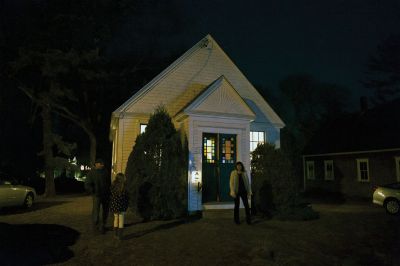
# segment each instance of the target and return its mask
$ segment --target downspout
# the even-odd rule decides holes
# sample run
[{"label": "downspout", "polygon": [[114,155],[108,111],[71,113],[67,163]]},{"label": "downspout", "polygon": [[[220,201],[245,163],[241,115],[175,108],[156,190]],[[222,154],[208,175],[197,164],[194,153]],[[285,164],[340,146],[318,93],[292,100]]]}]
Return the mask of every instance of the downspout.
[{"label": "downspout", "polygon": [[306,190],[306,174],[305,161],[305,157],[304,155],[302,156],[303,162],[303,192],[307,191]]}]

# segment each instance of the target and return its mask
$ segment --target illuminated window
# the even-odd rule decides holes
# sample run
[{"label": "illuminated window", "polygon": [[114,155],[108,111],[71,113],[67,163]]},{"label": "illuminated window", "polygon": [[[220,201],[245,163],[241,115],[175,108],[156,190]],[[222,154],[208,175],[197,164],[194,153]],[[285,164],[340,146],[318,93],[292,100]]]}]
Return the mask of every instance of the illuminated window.
[{"label": "illuminated window", "polygon": [[223,137],[222,140],[222,163],[234,163],[234,159],[235,155],[234,156],[235,150],[235,140],[233,137],[229,138],[227,138]]},{"label": "illuminated window", "polygon": [[307,179],[315,179],[315,172],[314,161],[307,161],[306,164]]},{"label": "illuminated window", "polygon": [[203,159],[204,159],[206,163],[215,163],[216,158],[216,154],[215,145],[216,145],[214,137],[204,137],[203,140]]},{"label": "illuminated window", "polygon": [[140,134],[144,133],[146,129],[147,125],[148,124],[140,124]]},{"label": "illuminated window", "polygon": [[265,132],[261,131],[251,131],[250,134],[250,152],[253,152],[256,148],[259,145],[257,144],[265,143]]},{"label": "illuminated window", "polygon": [[368,159],[356,159],[357,165],[357,169],[358,181],[363,182],[369,182],[369,164]]},{"label": "illuminated window", "polygon": [[333,161],[331,160],[326,160],[324,161],[325,175],[325,180],[334,180],[334,174]]}]

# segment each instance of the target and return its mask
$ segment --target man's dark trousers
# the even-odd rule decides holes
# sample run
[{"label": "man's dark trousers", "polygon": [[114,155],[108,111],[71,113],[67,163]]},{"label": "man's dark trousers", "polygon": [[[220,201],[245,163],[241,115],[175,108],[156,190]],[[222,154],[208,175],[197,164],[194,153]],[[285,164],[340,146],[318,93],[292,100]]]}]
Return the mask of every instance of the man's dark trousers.
[{"label": "man's dark trousers", "polygon": [[109,198],[107,197],[101,197],[93,196],[93,208],[92,213],[93,225],[98,227],[99,230],[103,231],[107,221],[109,210]]}]

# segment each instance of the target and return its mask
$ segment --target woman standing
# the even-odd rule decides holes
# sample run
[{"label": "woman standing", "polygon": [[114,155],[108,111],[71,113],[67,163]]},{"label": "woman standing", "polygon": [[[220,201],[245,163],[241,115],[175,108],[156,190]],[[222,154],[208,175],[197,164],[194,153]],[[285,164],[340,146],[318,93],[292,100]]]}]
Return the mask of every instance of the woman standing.
[{"label": "woman standing", "polygon": [[240,224],[239,213],[240,197],[245,207],[246,215],[246,222],[251,225],[250,208],[249,210],[248,199],[252,196],[251,188],[248,177],[242,162],[236,162],[235,169],[231,172],[230,179],[230,194],[234,199],[235,206],[234,209],[234,220],[236,224]]},{"label": "woman standing", "polygon": [[114,214],[114,227],[115,235],[121,240],[123,236],[124,220],[125,213],[127,209],[128,205],[128,198],[126,190],[126,178],[124,174],[118,173],[115,178],[112,184],[111,189],[111,210]]}]

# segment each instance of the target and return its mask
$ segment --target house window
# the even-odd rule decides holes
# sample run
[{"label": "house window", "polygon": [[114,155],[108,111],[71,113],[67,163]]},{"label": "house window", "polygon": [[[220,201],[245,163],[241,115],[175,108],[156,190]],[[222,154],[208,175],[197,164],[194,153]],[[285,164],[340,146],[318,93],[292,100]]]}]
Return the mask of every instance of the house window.
[{"label": "house window", "polygon": [[307,179],[315,179],[315,170],[314,161],[307,161],[306,164]]},{"label": "house window", "polygon": [[357,167],[358,181],[363,182],[369,182],[369,164],[368,159],[357,159]]},{"label": "house window", "polygon": [[261,131],[251,131],[250,134],[250,152],[253,152],[256,148],[259,145],[257,144],[265,143],[265,132]]},{"label": "house window", "polygon": [[395,157],[396,169],[396,171],[397,181],[400,182],[400,157]]},{"label": "house window", "polygon": [[325,176],[325,180],[334,180],[334,175],[333,160],[325,160],[324,162]]},{"label": "house window", "polygon": [[144,133],[146,129],[147,125],[148,124],[140,124],[140,134]]}]

